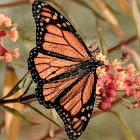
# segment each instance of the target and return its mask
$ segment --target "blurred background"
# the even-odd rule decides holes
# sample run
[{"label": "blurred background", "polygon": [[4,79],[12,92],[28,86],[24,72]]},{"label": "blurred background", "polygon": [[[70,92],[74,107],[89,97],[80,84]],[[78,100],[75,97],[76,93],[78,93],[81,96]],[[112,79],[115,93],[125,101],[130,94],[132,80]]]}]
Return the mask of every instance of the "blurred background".
[{"label": "blurred background", "polygon": [[[106,15],[103,15],[102,11],[97,1],[91,0],[47,0],[46,2],[54,7],[61,13],[66,16],[68,20],[72,23],[75,28],[79,33],[88,47],[96,40],[101,41],[100,45],[103,50],[105,54],[107,54],[107,50],[117,45],[122,41],[125,41],[137,36],[137,23],[135,20],[135,16],[129,10],[132,1],[126,0],[122,0],[122,4],[119,0],[101,0],[106,6],[115,18],[118,24],[119,25],[115,26],[111,23],[111,19],[107,20]],[[32,14],[32,8],[31,1],[24,1],[23,3],[19,0],[0,0],[0,8],[0,12],[2,12],[7,16],[11,18],[13,22],[19,33],[19,37],[15,44],[14,42],[11,42],[9,38],[4,39],[5,46],[9,49],[19,48],[20,55],[18,59],[13,59],[12,63],[7,63],[4,61],[0,61],[0,97],[3,97],[2,93],[3,89],[7,80],[12,81],[11,79],[13,75],[17,75],[17,79],[21,79],[28,70],[27,65],[27,61],[29,52],[35,45],[35,23]],[[12,126],[17,126],[17,131],[12,131],[18,135],[13,139],[12,136],[8,137],[7,134],[8,133],[4,121],[7,117],[4,109],[0,106],[0,122],[1,126],[0,135],[0,140],[40,140],[47,135],[50,123],[47,119],[43,117],[27,106],[22,106],[20,111],[27,119],[40,124],[32,126],[26,123],[26,121],[20,120],[18,124],[16,120],[12,122]],[[89,123],[87,128],[84,133],[78,140],[126,140],[128,139],[124,132],[119,120],[112,114],[107,111],[92,118]],[[140,112],[139,108],[131,110],[120,104],[112,108],[112,110],[118,112],[121,117],[125,122],[134,135],[136,140],[140,140]],[[43,106],[39,105],[38,100],[31,103],[32,106],[42,112],[47,116],[55,118],[53,119],[63,127],[63,123],[55,112],[55,111],[46,110]],[[120,59],[122,55],[122,50],[117,50],[107,55],[110,61],[116,58]],[[135,49],[140,56],[140,46],[139,41],[135,39],[135,41],[131,42],[129,47]],[[35,93],[35,84],[33,83],[27,93],[29,95]],[[12,68],[12,73],[9,78],[7,75],[7,66]],[[69,139],[64,132],[58,137],[64,139]],[[137,6],[140,10],[140,1],[136,0]],[[130,6],[126,7],[125,2],[129,2]],[[25,84],[27,85],[29,84],[28,77]],[[57,131],[58,127],[54,125],[54,129]],[[14,4],[9,6],[12,2]],[[133,63],[135,61],[131,60]]]}]

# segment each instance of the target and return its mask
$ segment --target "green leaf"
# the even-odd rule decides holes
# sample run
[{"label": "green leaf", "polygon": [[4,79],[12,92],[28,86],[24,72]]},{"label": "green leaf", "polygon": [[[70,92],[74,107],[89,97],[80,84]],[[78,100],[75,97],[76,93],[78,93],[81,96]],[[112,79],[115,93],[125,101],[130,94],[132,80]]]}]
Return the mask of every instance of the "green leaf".
[{"label": "green leaf", "polygon": [[108,8],[113,14],[120,15],[121,14],[120,11],[118,11],[114,9],[105,1],[104,2],[105,4]]},{"label": "green leaf", "polygon": [[136,139],[131,130],[127,125],[123,118],[116,112],[111,110],[105,112],[108,112],[114,115],[119,121],[121,125],[126,136],[128,140],[136,140]]},{"label": "green leaf", "polygon": [[20,90],[19,84],[23,81],[26,76],[27,76],[28,72],[23,76],[24,77],[20,79],[22,80],[18,80],[20,81],[11,89],[7,95],[2,98],[2,100],[13,95],[19,90]]},{"label": "green leaf", "polygon": [[41,112],[32,106],[28,104],[25,104],[28,106],[36,112],[47,119],[48,120],[50,121],[61,129],[64,130],[60,125],[50,118],[45,115]]},{"label": "green leaf", "polygon": [[34,122],[27,120],[25,116],[15,109],[7,106],[2,105],[3,108],[8,111],[15,115],[23,120],[28,124],[32,126],[37,125],[39,125],[39,123]]}]

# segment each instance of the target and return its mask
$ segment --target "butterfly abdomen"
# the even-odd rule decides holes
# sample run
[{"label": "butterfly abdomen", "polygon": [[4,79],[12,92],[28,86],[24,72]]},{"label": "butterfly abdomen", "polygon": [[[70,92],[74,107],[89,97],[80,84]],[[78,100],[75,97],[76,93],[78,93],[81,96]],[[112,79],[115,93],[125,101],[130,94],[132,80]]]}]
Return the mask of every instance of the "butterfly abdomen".
[{"label": "butterfly abdomen", "polygon": [[71,78],[76,76],[76,78],[79,74],[80,77],[83,76],[87,75],[92,72],[96,73],[96,69],[97,67],[102,65],[103,64],[99,61],[96,61],[92,59],[85,61],[83,61],[77,65],[75,65],[73,69],[70,70],[55,77],[50,79],[49,82],[51,82],[58,81],[62,79],[71,77]]}]

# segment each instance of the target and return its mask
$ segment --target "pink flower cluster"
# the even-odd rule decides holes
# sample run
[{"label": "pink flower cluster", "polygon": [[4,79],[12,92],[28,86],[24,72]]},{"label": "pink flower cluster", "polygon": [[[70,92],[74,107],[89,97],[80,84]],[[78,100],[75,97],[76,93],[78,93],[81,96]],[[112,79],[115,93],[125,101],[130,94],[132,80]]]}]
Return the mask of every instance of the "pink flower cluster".
[{"label": "pink flower cluster", "polygon": [[[129,60],[129,59],[128,55],[125,55],[124,55],[125,58],[121,60],[116,59],[111,62],[113,63],[109,64],[109,63],[105,56],[100,53],[97,57],[96,59],[100,59],[100,60],[104,61],[105,65],[104,67],[99,67],[97,70],[98,79],[97,82],[96,90],[97,100],[100,96],[101,100],[101,102],[100,102],[98,107],[103,110],[107,109],[111,107],[111,102],[115,99],[118,90],[121,91],[125,91],[128,96],[132,94],[134,95],[135,100],[139,101],[138,100],[138,99],[140,96],[140,74],[136,69],[134,65],[135,64],[131,64],[125,65],[125,62]],[[125,56],[126,56],[128,57],[126,58]]]},{"label": "pink flower cluster", "polygon": [[104,71],[105,73],[99,76],[98,75],[97,85],[97,89],[96,94],[101,97],[102,100],[101,101],[99,105],[99,108],[104,109],[110,108],[111,107],[111,103],[115,97],[116,96],[116,92],[117,86],[115,82],[114,83],[114,78],[113,74],[110,73],[110,71],[109,67],[106,66],[106,68],[101,68],[97,69],[97,74],[101,73],[100,72],[100,69],[105,69]]},{"label": "pink flower cluster", "polygon": [[4,45],[4,38],[6,37],[10,37],[11,41],[16,42],[16,41],[18,38],[18,32],[16,28],[12,27],[12,20],[8,17],[6,16],[2,13],[0,13],[0,60],[5,59],[6,62],[11,62],[13,57],[17,59],[19,56],[18,48],[15,48],[15,49],[11,51],[7,48]]}]

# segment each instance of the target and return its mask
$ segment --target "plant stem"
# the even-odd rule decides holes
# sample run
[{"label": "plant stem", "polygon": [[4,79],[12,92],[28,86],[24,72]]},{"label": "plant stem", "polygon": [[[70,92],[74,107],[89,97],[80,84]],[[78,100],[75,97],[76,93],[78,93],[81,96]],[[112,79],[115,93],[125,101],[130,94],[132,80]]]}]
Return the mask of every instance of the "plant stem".
[{"label": "plant stem", "polygon": [[49,120],[61,129],[64,130],[64,128],[62,127],[56,122],[52,119],[48,117],[41,112],[37,109],[29,104],[26,104],[26,105],[39,114]]},{"label": "plant stem", "polygon": [[14,103],[19,102],[19,98],[16,98],[12,99],[6,99],[8,100],[4,99],[6,100],[0,99],[0,105],[8,103]]},{"label": "plant stem", "polygon": [[29,4],[31,2],[28,0],[24,0],[16,2],[5,4],[1,4],[0,7],[1,8],[9,7],[21,5],[25,4]]},{"label": "plant stem", "polygon": [[116,50],[120,48],[122,44],[123,45],[127,45],[131,43],[132,43],[137,40],[137,36],[136,35],[134,36],[123,42],[122,42],[116,46],[115,46],[110,49],[108,49],[108,53],[111,53]]},{"label": "plant stem", "polygon": [[[126,99],[131,97],[132,95],[129,96],[125,94],[126,95],[124,95],[120,98],[116,100],[113,102],[112,101],[111,108],[118,104],[119,103],[124,99],[122,98]],[[98,110],[94,112],[93,112],[91,116],[92,117],[94,117],[104,112],[104,110]],[[109,109],[105,111],[111,110]]]},{"label": "plant stem", "polygon": [[116,112],[111,110],[109,110],[105,112],[108,112],[114,115],[119,121],[121,125],[125,135],[127,139],[128,140],[136,140],[136,139],[133,133],[124,120],[119,114],[119,113]]},{"label": "plant stem", "polygon": [[2,97],[0,100],[3,100],[8,97],[12,95],[12,93],[10,92],[14,91],[23,80],[27,75],[29,72],[26,72],[26,73],[17,83],[9,92],[6,96]]},{"label": "plant stem", "polygon": [[[36,97],[36,94],[32,94],[21,98],[19,97],[14,99],[4,100],[0,100],[0,105],[8,103],[16,103],[17,102],[26,104],[25,103],[31,102],[31,100],[36,100],[35,95]],[[123,100],[123,98],[126,99],[132,96],[133,95],[127,96],[129,95],[123,95],[122,98],[121,98],[120,98],[116,100],[112,103],[112,107],[113,107],[119,103]],[[100,110],[93,112],[92,117],[96,116],[104,112],[104,110]]]},{"label": "plant stem", "polygon": [[21,98],[20,97],[12,99],[3,99],[5,100],[1,99],[0,100],[0,105],[8,103],[17,103],[17,102],[21,103],[25,103],[26,101],[26,103],[32,100],[33,100],[37,99],[34,97],[37,95],[33,94],[30,94],[32,95],[25,96]]},{"label": "plant stem", "polygon": [[31,102],[31,100],[36,100],[35,96],[36,98],[36,94],[30,94],[32,95],[25,96],[21,98],[20,99],[20,103],[24,103]]}]

